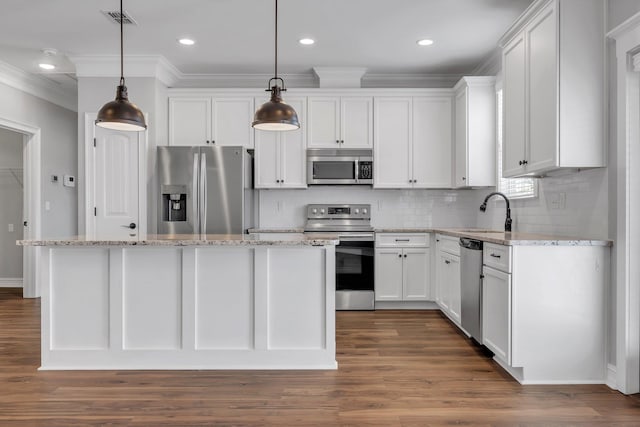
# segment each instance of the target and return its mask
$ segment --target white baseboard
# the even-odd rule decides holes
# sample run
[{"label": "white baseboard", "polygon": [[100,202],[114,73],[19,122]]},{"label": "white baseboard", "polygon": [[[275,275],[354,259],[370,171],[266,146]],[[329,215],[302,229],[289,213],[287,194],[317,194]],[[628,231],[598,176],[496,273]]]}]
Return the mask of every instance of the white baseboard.
[{"label": "white baseboard", "polygon": [[607,370],[606,385],[612,389],[614,390],[618,390],[617,385],[617,373],[616,366],[611,364],[607,364]]},{"label": "white baseboard", "polygon": [[402,309],[413,310],[435,310],[439,308],[435,302],[429,301],[375,301],[375,310],[385,309],[402,310]]},{"label": "white baseboard", "polygon": [[0,288],[22,288],[23,286],[23,278],[0,278]]}]

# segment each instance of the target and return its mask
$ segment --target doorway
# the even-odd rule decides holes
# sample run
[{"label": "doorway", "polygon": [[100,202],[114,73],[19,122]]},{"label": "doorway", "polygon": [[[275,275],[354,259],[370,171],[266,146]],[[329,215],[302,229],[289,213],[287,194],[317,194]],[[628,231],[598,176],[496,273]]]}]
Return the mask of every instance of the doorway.
[{"label": "doorway", "polygon": [[[8,231],[12,223],[14,231],[20,229],[22,233],[22,239],[31,239],[36,240],[41,238],[41,166],[40,146],[41,142],[41,132],[40,128],[0,117],[0,131],[9,132],[20,135],[22,142],[22,170],[20,176],[16,171],[15,173],[19,180],[21,174],[22,195],[22,205],[15,208],[22,211],[22,216],[19,222],[15,223],[3,222],[0,226]],[[22,278],[23,298],[34,298],[40,296],[39,276],[37,267],[40,256],[40,249],[32,246],[22,247]]]},{"label": "doorway", "polygon": [[0,128],[0,254],[0,287],[23,288],[23,253],[22,248],[16,245],[16,240],[22,240],[23,236],[24,174],[24,135],[10,130]]}]

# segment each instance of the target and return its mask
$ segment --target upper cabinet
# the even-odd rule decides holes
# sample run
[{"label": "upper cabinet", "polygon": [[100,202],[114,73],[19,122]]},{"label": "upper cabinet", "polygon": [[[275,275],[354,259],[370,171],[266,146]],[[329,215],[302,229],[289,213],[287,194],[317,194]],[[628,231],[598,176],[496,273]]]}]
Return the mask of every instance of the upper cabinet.
[{"label": "upper cabinet", "polygon": [[496,155],[495,122],[495,77],[463,77],[454,88],[455,92],[455,179],[454,183],[456,187],[478,187],[495,186],[496,175],[495,162]]},{"label": "upper cabinet", "polygon": [[452,144],[452,98],[449,92],[435,95],[415,97],[400,97],[388,96],[375,98],[374,141],[374,188],[451,188]]},{"label": "upper cabinet", "polygon": [[[306,188],[306,144],[305,123],[306,97],[287,97],[286,102],[296,110],[302,127],[296,130],[279,132],[273,131],[255,130],[255,149],[254,160],[255,188]],[[257,98],[255,103],[264,102],[267,99]]]},{"label": "upper cabinet", "polygon": [[503,137],[503,173],[504,177],[525,176],[541,176],[556,170],[602,167],[606,166],[604,135],[604,59],[602,42],[604,35],[602,2],[598,0],[552,0],[534,3],[499,42],[503,49]]},{"label": "upper cabinet", "polygon": [[169,97],[169,145],[176,146],[188,146],[201,145],[244,146],[253,149],[254,143],[254,133],[251,124],[254,113],[254,98],[249,96],[222,96],[218,97]]},{"label": "upper cabinet", "polygon": [[373,148],[373,98],[369,96],[350,96],[346,97],[332,96],[310,96],[308,100],[308,148]]}]

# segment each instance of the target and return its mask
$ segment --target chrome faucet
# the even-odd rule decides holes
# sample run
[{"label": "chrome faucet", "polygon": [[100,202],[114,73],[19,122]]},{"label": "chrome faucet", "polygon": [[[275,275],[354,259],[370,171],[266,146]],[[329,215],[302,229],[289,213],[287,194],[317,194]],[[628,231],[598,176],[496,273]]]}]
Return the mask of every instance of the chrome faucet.
[{"label": "chrome faucet", "polygon": [[506,213],[505,228],[505,232],[512,232],[512,223],[510,207],[509,198],[508,200],[507,196],[500,192],[493,192],[487,195],[483,203],[481,204],[480,209],[481,212],[485,212],[487,207],[487,203],[490,198],[495,195],[498,195],[504,198],[506,202]]}]

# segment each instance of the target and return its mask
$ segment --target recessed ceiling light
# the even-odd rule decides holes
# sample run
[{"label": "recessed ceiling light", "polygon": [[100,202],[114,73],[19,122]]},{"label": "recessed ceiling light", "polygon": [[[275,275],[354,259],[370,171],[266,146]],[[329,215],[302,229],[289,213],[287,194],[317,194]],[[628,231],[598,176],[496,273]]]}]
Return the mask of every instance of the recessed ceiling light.
[{"label": "recessed ceiling light", "polygon": [[427,39],[420,39],[422,40],[418,40],[416,43],[421,46],[428,46],[433,44],[434,42],[433,40]]},{"label": "recessed ceiling light", "polygon": [[310,38],[303,38],[299,40],[299,43],[303,45],[313,45],[315,42],[316,41]]},{"label": "recessed ceiling light", "polygon": [[45,70],[52,70],[56,68],[55,65],[47,63],[38,63],[39,67]]},{"label": "recessed ceiling light", "polygon": [[182,38],[178,40],[179,43],[186,46],[191,46],[195,44],[195,41],[192,39],[186,38]]}]

